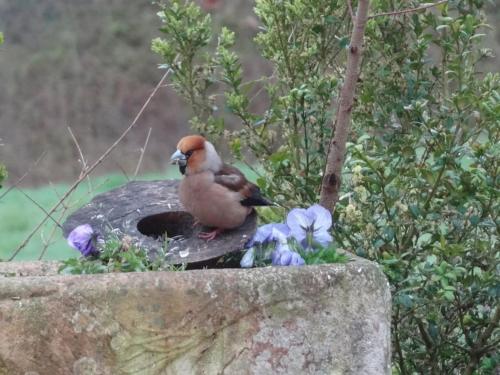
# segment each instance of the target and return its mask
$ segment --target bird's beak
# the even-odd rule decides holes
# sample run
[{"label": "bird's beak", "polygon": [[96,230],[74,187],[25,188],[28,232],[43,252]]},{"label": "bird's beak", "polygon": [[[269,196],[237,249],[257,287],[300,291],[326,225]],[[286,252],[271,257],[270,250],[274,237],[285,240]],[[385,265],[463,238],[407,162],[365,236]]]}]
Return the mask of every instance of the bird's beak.
[{"label": "bird's beak", "polygon": [[179,150],[176,150],[171,156],[170,161],[171,159],[171,164],[176,164],[181,166],[185,166],[187,163],[187,159],[185,155]]}]

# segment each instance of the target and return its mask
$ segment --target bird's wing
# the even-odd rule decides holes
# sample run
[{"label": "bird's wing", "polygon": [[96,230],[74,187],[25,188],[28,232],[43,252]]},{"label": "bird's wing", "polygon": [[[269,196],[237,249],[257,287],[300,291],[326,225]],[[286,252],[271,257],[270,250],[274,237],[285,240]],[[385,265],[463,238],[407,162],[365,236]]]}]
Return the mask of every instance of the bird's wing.
[{"label": "bird's wing", "polygon": [[242,206],[260,206],[271,205],[272,203],[268,201],[262,196],[259,188],[254,184],[248,181],[240,170],[230,165],[224,164],[221,170],[215,174],[215,182],[223,186],[232,191],[239,192],[244,197],[241,201]]}]

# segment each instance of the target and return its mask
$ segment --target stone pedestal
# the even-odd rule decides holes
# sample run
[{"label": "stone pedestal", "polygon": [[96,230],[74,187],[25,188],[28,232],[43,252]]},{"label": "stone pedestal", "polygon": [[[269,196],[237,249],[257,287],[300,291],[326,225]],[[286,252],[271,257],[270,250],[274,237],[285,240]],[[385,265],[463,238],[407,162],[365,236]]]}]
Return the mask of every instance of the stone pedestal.
[{"label": "stone pedestal", "polygon": [[55,275],[55,265],[48,263],[28,263],[24,271],[22,263],[0,263],[0,374],[43,375],[72,374],[146,375],[161,374],[327,374],[378,375],[390,373],[390,296],[388,283],[380,269],[373,263],[358,259],[347,264],[297,267],[272,267],[246,270],[236,269],[202,270],[179,272],[123,273],[80,276]]}]

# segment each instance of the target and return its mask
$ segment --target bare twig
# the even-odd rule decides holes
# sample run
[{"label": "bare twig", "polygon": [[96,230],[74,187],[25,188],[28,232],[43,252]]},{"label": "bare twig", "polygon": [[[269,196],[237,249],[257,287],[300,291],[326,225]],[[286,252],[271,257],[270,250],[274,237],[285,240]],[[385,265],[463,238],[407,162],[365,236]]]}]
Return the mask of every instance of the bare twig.
[{"label": "bare twig", "polygon": [[17,187],[32,170],[36,167],[46,154],[45,150],[35,162],[34,164],[29,167],[28,171],[24,173],[21,177],[0,196],[0,200],[1,199],[5,196],[12,190]]},{"label": "bare twig", "polygon": [[[68,126],[67,128],[80,156],[80,161],[82,166],[82,170],[80,174],[81,177],[83,173],[84,173],[88,166],[87,162],[84,156],[81,148],[78,141],[71,128]],[[89,187],[89,191],[92,192],[92,186],[91,181],[89,176],[87,176],[87,179]]]},{"label": "bare twig", "polygon": [[[49,181],[49,184],[57,198],[60,199],[61,199],[62,195],[57,191],[56,187],[52,181]],[[61,203],[64,209],[66,207],[66,203],[64,202]]]},{"label": "bare twig", "polygon": [[59,222],[55,219],[37,202],[32,198],[25,192],[20,188],[18,187],[15,188],[21,193],[29,200],[47,215],[58,227],[62,228],[62,227]]},{"label": "bare twig", "polygon": [[146,139],[144,145],[141,149],[140,157],[139,158],[136,168],[134,172],[134,179],[136,178],[140,168],[142,164],[144,154],[147,148],[147,147],[149,140],[151,134],[152,128],[149,128]]},{"label": "bare twig", "polygon": [[127,181],[128,183],[130,180],[130,176],[129,178],[128,174],[123,166],[117,161],[113,159],[112,160],[112,161],[118,168],[120,170]]},{"label": "bare twig", "polygon": [[333,135],[330,141],[327,156],[327,160],[321,188],[320,204],[329,210],[333,210],[338,199],[341,181],[341,173],[344,162],[347,138],[350,128],[352,107],[353,107],[355,87],[359,77],[360,66],[362,57],[364,33],[369,7],[369,0],[359,0],[356,14],[353,23],[353,27],[347,59],[347,65],[344,82],[341,90],[336,114],[336,118],[333,124]]},{"label": "bare twig", "polygon": [[440,5],[448,2],[448,0],[442,0],[435,3],[431,3],[425,4],[419,7],[406,9],[390,12],[381,13],[372,15],[368,17],[368,19],[372,19],[377,17],[388,16],[398,16],[404,14],[416,12]]},{"label": "bare twig", "polygon": [[[172,70],[168,69],[164,74],[147,99],[137,114],[132,122],[128,127],[108,149],[74,182],[61,198],[48,212],[49,215],[52,215],[64,201],[91,172],[110,154],[123,139],[135,126],[143,113],[158,90]],[[32,231],[18,247],[14,251],[10,258],[7,260],[12,261],[15,257],[26,245],[47,220],[49,216],[46,216]]]},{"label": "bare twig", "polygon": [[[38,258],[38,260],[42,260],[48,248],[51,244],[51,241],[54,237],[56,233],[56,231],[58,227],[56,226],[54,226],[48,237],[48,239],[44,244],[44,246]],[[69,207],[64,207],[66,208],[63,208],[62,212],[59,218],[59,220],[62,220],[64,217],[68,208]]]},{"label": "bare twig", "polygon": [[82,175],[87,168],[87,164],[81,148],[71,128],[71,127],[68,126],[67,128],[74,143],[76,147],[80,157],[80,161],[82,165],[82,172],[80,173],[80,177]]}]

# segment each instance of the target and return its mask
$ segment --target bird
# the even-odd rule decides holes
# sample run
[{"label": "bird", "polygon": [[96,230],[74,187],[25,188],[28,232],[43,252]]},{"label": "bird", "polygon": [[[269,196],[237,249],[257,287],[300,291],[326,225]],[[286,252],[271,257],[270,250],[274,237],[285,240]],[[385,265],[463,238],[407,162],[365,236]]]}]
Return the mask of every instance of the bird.
[{"label": "bird", "polygon": [[255,206],[267,206],[273,203],[263,197],[258,186],[248,181],[242,172],[235,167],[224,163],[213,145],[201,135],[189,135],[181,138],[177,145],[177,149],[171,156],[171,164],[178,164],[180,172],[184,175],[179,187],[179,198],[184,207],[195,219],[195,225],[200,224],[214,229],[209,232],[200,232],[197,237],[210,241],[225,230],[234,229],[242,225]]}]

